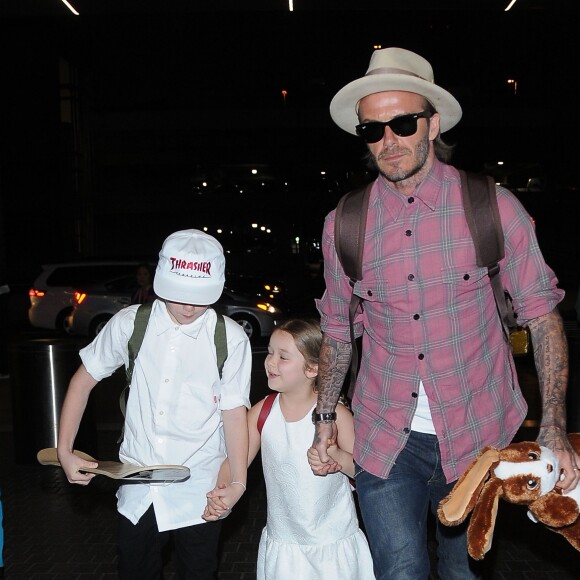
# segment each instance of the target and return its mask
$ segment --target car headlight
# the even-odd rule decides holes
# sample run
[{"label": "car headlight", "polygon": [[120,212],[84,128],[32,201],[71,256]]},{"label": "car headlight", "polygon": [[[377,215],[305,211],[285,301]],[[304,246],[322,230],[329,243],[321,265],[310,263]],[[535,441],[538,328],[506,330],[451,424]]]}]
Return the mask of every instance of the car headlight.
[{"label": "car headlight", "polygon": [[259,303],[255,306],[260,309],[264,311],[268,312],[272,314],[275,314],[280,312],[280,310],[274,306],[268,303]]}]

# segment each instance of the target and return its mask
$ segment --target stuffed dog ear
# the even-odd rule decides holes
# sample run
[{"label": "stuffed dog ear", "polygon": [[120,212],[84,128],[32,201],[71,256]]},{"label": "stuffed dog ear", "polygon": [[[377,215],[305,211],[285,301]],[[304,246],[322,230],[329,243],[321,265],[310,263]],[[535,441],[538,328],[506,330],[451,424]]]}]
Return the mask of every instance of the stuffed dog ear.
[{"label": "stuffed dog ear", "polygon": [[490,447],[486,447],[480,453],[457,482],[451,492],[440,503],[438,509],[438,516],[440,521],[447,526],[453,526],[458,525],[464,521],[469,513],[472,511],[478,500],[481,490],[489,476],[489,471],[492,465],[499,460],[499,452],[496,448]]},{"label": "stuffed dog ear", "polygon": [[469,555],[476,560],[482,560],[491,547],[497,514],[498,508],[499,498],[502,493],[503,481],[494,477],[485,483],[470,520],[467,533],[467,542]]}]

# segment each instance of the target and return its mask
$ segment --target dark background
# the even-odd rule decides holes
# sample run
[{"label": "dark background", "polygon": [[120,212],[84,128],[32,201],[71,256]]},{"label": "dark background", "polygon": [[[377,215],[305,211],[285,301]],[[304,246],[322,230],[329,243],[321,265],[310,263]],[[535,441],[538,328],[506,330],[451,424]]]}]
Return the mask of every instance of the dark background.
[{"label": "dark background", "polygon": [[[295,0],[292,13],[286,1],[70,0],[81,15],[76,17],[58,0],[2,0],[0,7],[1,76],[0,236],[4,246],[4,275],[14,286],[30,284],[43,262],[96,257],[154,256],[166,236],[176,229],[207,226],[233,252],[250,248],[276,250],[276,257],[260,262],[264,270],[282,268],[288,254],[301,264],[316,263],[323,220],[344,191],[366,179],[362,144],[332,124],[327,107],[338,88],[365,73],[374,45],[398,46],[419,52],[433,64],[436,82],[451,91],[461,103],[465,114],[459,126],[445,135],[456,147],[454,165],[478,171],[496,171],[498,159],[506,162],[498,179],[510,186],[533,215],[546,257],[568,290],[575,293],[579,276],[579,118],[578,101],[579,9],[574,1],[520,0],[506,13],[507,0],[378,1]],[[530,177],[540,182],[540,191],[523,191]],[[271,228],[271,233],[256,233],[252,222]]]}]

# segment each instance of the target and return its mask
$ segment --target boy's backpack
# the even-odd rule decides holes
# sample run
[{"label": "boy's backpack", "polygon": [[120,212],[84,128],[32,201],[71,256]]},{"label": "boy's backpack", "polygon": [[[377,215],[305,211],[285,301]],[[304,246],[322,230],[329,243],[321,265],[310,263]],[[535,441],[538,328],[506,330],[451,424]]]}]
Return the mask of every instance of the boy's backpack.
[{"label": "boy's backpack", "polygon": [[[133,332],[128,342],[128,350],[129,360],[126,370],[126,385],[121,393],[119,401],[122,414],[125,416],[128,397],[135,361],[141,347],[152,309],[153,303],[146,303],[139,306],[136,313]],[[214,335],[214,342],[216,349],[218,372],[221,380],[224,365],[228,355],[227,346],[227,338],[224,318],[221,313],[216,312],[217,317]]]},{"label": "boy's backpack", "polygon": [[[499,262],[504,256],[504,237],[499,212],[495,184],[492,178],[460,170],[462,198],[466,218],[475,247],[477,265],[487,268],[505,338],[509,341],[510,332],[518,328],[512,309],[508,307],[505,294],[498,275],[500,270]],[[350,279],[350,284],[353,290],[349,307],[349,320],[352,349],[348,398],[352,399],[358,368],[358,351],[354,334],[354,317],[362,298],[354,294],[354,286],[356,282],[362,280],[363,254],[368,204],[372,183],[366,186],[349,192],[340,199],[336,209],[334,234],[337,256],[346,274]]]}]

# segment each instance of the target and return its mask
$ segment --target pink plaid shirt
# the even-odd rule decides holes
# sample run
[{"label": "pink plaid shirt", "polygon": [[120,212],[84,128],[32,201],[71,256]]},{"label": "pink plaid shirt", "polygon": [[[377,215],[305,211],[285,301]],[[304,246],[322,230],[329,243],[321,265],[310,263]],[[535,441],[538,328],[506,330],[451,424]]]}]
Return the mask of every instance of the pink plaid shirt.
[{"label": "pink plaid shirt", "polygon": [[[527,407],[519,387],[511,350],[505,341],[486,268],[477,267],[474,246],[463,211],[459,175],[455,168],[436,161],[428,176],[410,198],[391,190],[380,177],[375,181],[370,198],[364,253],[363,280],[355,284],[355,292],[365,300],[355,319],[355,335],[363,335],[362,359],[353,404],[356,437],[354,455],[358,464],[372,474],[386,479],[408,437],[417,402],[420,380],[424,384],[441,452],[442,466],[449,483],[457,479],[484,445],[503,447],[509,444],[526,415]],[[537,242],[532,221],[512,193],[498,187],[498,199],[505,238],[506,257],[500,262],[502,284],[512,297],[520,325],[553,310],[563,297],[553,271],[546,265]],[[334,210],[326,218],[323,236],[326,291],[318,303],[323,331],[337,341],[350,342],[348,316],[351,288],[334,251]]]}]

